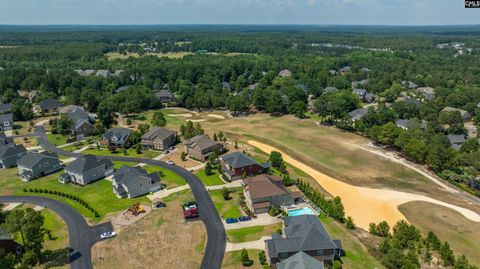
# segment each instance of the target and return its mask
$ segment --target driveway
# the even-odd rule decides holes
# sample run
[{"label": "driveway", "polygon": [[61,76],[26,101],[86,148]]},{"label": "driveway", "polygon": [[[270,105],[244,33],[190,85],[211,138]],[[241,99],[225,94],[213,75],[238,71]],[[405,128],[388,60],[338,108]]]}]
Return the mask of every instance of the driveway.
[{"label": "driveway", "polygon": [[0,203],[27,203],[34,204],[41,207],[50,209],[56,212],[65,222],[68,228],[69,236],[69,245],[72,250],[71,255],[71,269],[93,269],[91,258],[91,248],[96,242],[100,241],[100,234],[106,231],[111,231],[113,228],[111,223],[109,222],[93,226],[88,225],[83,217],[78,212],[68,205],[53,199],[43,197],[29,196],[0,196]]},{"label": "driveway", "polygon": [[[203,184],[195,175],[180,167],[175,165],[170,165],[158,160],[117,156],[96,156],[99,158],[104,158],[116,161],[143,163],[158,166],[176,173],[186,180],[191,190],[198,205],[200,213],[200,218],[203,222],[206,228],[208,237],[207,240],[207,245],[200,269],[220,269],[225,251],[226,245],[226,233],[221,219],[209,195],[207,190]],[[49,142],[43,126],[35,126],[35,133],[39,144],[45,149],[60,155],[71,157],[78,157],[83,155],[80,153],[66,152],[56,147]]]}]

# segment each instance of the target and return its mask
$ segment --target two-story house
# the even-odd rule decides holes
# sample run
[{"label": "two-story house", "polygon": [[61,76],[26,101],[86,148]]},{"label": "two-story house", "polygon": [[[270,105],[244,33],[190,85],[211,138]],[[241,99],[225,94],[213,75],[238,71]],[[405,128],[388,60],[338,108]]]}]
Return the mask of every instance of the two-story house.
[{"label": "two-story house", "polygon": [[58,155],[50,152],[44,151],[46,152],[28,152],[21,158],[17,162],[20,177],[24,181],[29,181],[49,174],[57,171],[61,169],[62,165],[59,159]]},{"label": "two-story house", "polygon": [[158,173],[149,173],[145,170],[140,167],[132,167],[125,165],[115,172],[112,179],[113,189],[114,194],[119,198],[133,198],[137,197],[153,192],[163,189],[164,187],[161,183]]},{"label": "two-story house", "polygon": [[9,144],[5,144],[7,145],[0,145],[0,168],[8,168],[13,167],[17,165],[17,161],[25,155],[27,151],[23,145]]},{"label": "two-story house", "polygon": [[9,114],[1,114],[0,117],[0,131],[5,131],[14,129],[13,128],[13,116],[10,112]]},{"label": "two-story house", "polygon": [[65,173],[59,176],[59,182],[64,183],[68,183],[70,182],[81,185],[86,185],[92,182],[102,178],[107,177],[113,174],[114,170],[114,166],[112,162],[108,159],[104,158],[98,158],[93,155],[85,155],[78,158],[74,161],[67,165],[64,169]]},{"label": "two-story house", "polygon": [[129,139],[132,132],[130,129],[122,128],[111,128],[111,129],[101,136],[99,143],[100,145],[111,148],[126,148],[130,146]]},{"label": "two-story house", "polygon": [[174,131],[169,130],[165,128],[157,127],[153,127],[141,137],[141,144],[142,148],[147,149],[161,150],[165,150],[172,146],[176,143],[177,139],[176,134]]},{"label": "two-story house", "polygon": [[260,164],[250,157],[244,154],[238,152],[234,152],[220,157],[220,163],[222,167],[223,173],[231,180],[241,179],[243,176],[247,177],[259,174],[266,173],[270,167],[269,163]]},{"label": "two-story house", "polygon": [[191,157],[198,160],[202,161],[206,161],[210,155],[216,152],[219,154],[224,153],[225,149],[222,143],[215,141],[211,139],[205,134],[201,134],[189,139],[184,141],[185,149],[186,153]]}]

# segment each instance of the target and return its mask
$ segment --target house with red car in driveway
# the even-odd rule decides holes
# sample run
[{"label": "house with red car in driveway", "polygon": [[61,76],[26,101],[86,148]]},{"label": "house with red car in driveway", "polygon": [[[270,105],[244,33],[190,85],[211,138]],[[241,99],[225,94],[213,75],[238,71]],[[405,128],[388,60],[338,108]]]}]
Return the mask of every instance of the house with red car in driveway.
[{"label": "house with red car in driveway", "polygon": [[241,176],[249,177],[255,175],[266,173],[270,167],[270,163],[265,163],[261,164],[256,161],[252,158],[244,154],[237,152],[236,152],[220,157],[220,161],[223,171],[227,178],[231,180],[235,180],[243,178]]}]

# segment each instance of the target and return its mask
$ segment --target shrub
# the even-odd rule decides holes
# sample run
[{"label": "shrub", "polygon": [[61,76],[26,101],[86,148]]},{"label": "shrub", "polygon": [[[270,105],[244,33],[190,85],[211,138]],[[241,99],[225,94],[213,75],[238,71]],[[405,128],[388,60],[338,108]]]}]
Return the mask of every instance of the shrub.
[{"label": "shrub", "polygon": [[33,189],[31,188],[30,187],[28,191],[30,192],[33,192]]},{"label": "shrub", "polygon": [[340,261],[336,260],[335,261],[334,259],[332,268],[335,269],[341,269],[342,267],[342,263]]},{"label": "shrub", "polygon": [[260,251],[259,256],[259,260],[261,265],[266,265],[266,258],[265,251],[261,250],[263,251]]},{"label": "shrub", "polygon": [[27,192],[27,189],[25,188],[24,187],[23,192]]},{"label": "shrub", "polygon": [[280,209],[278,207],[274,206],[272,206],[269,210],[269,212],[268,212],[270,216],[276,216],[280,213]]},{"label": "shrub", "polygon": [[253,260],[250,259],[248,253],[246,249],[242,249],[241,254],[241,259],[243,266],[248,267],[252,265],[253,265]]},{"label": "shrub", "polygon": [[353,230],[356,229],[356,225],[355,225],[352,217],[348,216],[346,219],[346,220],[345,224],[347,229]]}]

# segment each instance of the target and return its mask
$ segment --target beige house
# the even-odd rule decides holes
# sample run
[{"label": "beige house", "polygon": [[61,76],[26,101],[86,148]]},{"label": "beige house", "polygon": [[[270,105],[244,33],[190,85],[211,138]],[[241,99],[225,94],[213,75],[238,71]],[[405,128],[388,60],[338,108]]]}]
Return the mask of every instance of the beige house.
[{"label": "beige house", "polygon": [[216,152],[220,154],[225,151],[224,145],[217,141],[212,140],[206,134],[201,134],[189,139],[184,142],[185,148],[185,152],[191,157],[198,160],[202,161],[206,161],[210,155]]},{"label": "beige house", "polygon": [[153,127],[141,137],[141,144],[142,148],[146,149],[163,150],[167,150],[168,148],[176,143],[176,132],[172,131],[165,128],[157,127]]}]

